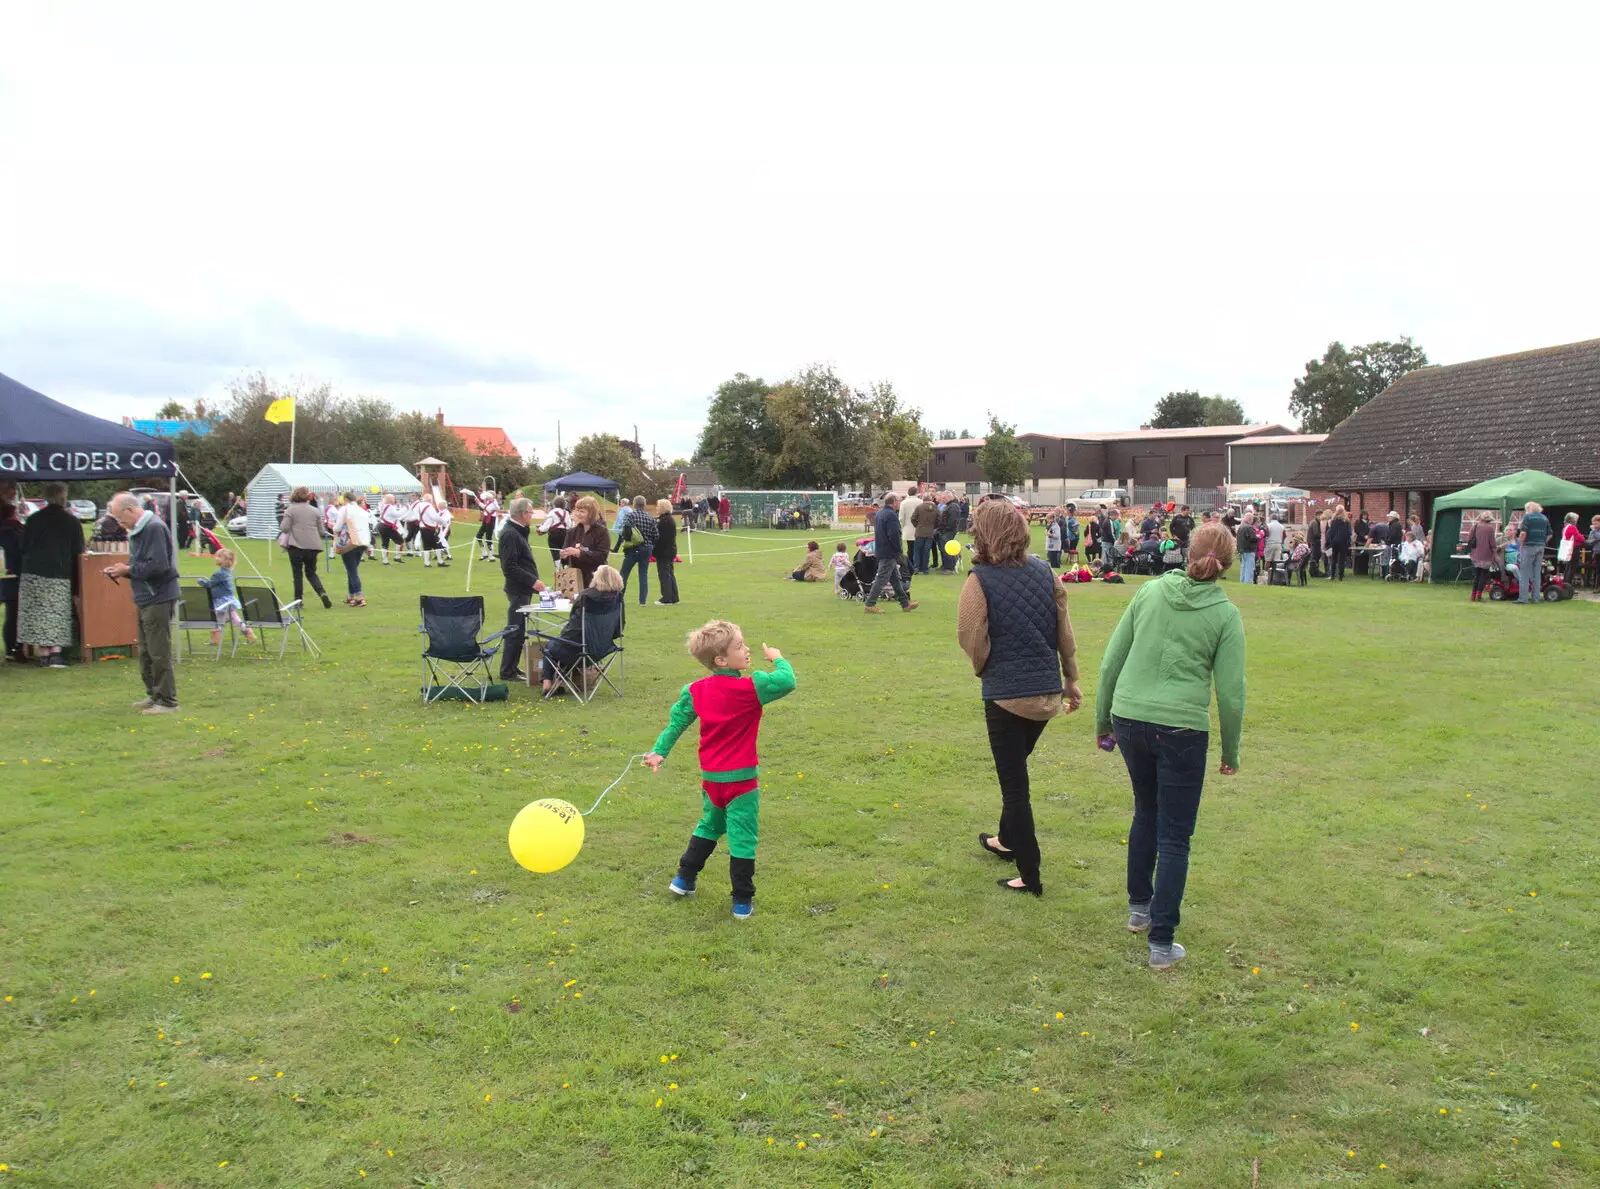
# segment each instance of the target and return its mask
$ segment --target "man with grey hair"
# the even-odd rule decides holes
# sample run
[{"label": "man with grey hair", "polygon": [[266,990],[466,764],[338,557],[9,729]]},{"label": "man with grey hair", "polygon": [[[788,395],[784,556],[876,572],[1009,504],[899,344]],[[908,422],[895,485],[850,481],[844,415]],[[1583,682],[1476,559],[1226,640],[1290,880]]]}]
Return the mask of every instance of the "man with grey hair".
[{"label": "man with grey hair", "polygon": [[529,530],[533,516],[533,502],[525,497],[516,497],[508,505],[508,518],[498,536],[498,555],[509,605],[506,633],[503,637],[500,671],[501,681],[527,680],[527,676],[520,668],[526,632],[526,619],[518,610],[530,601],[534,593],[544,589],[529,540]]},{"label": "man with grey hair", "polygon": [[1542,574],[1545,548],[1551,532],[1550,523],[1539,503],[1530,500],[1525,506],[1525,511],[1518,531],[1520,582],[1517,603],[1537,603],[1541,601]]},{"label": "man with grey hair", "polygon": [[144,509],[132,494],[120,491],[109,501],[108,510],[128,533],[129,561],[108,566],[103,572],[114,579],[129,577],[137,613],[137,641],[141,675],[147,691],[147,697],[132,704],[147,716],[178,710],[172,650],[172,609],[180,597],[174,541],[167,527],[155,513]]}]

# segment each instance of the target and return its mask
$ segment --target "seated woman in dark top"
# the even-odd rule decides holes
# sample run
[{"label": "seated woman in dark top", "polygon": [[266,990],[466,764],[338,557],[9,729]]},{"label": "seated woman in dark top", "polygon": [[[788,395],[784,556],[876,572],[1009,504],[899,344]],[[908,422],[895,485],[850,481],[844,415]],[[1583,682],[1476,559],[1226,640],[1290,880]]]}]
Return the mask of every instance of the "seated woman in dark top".
[{"label": "seated woman in dark top", "polygon": [[[613,650],[613,642],[623,635],[625,611],[622,599],[623,584],[620,572],[607,564],[596,569],[591,585],[577,596],[559,637],[540,636],[544,643],[540,674],[543,693],[548,697],[555,681],[555,665],[568,666],[583,653],[586,631],[588,657],[597,660]],[[596,637],[604,634],[595,621],[615,616],[609,636],[603,640]]]}]

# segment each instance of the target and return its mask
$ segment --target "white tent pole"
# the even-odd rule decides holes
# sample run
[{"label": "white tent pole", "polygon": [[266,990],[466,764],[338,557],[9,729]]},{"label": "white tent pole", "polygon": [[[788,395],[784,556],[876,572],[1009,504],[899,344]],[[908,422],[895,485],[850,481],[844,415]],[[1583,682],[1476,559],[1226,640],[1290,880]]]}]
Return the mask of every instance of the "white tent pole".
[{"label": "white tent pole", "polygon": [[291,443],[289,464],[293,466],[294,460],[295,436],[296,431],[297,415],[291,418]]}]

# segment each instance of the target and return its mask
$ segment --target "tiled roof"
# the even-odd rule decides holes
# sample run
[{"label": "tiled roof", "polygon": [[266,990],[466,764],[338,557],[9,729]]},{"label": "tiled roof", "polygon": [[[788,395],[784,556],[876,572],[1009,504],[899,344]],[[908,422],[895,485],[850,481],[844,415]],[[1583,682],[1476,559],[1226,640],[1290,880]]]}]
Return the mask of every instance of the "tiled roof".
[{"label": "tiled roof", "polygon": [[987,440],[983,438],[965,438],[961,439],[935,439],[930,444],[933,449],[964,449],[981,448]]},{"label": "tiled roof", "polygon": [[1299,468],[1290,481],[1299,486],[1330,490],[1455,490],[1504,473],[1532,468],[1584,485],[1600,482],[1600,338],[1583,342],[1452,365],[1423,368],[1405,375],[1333,430],[1326,441]]},{"label": "tiled roof", "polygon": [[449,431],[461,439],[471,454],[489,453],[494,454],[520,454],[520,450],[501,427],[448,426]]}]

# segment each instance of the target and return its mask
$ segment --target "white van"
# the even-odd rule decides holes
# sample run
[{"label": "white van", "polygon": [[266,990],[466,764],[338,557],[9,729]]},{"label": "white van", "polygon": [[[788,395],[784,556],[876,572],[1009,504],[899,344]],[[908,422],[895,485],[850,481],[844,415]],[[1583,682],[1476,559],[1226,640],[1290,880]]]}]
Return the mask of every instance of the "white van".
[{"label": "white van", "polygon": [[1103,503],[1114,504],[1118,506],[1127,506],[1129,501],[1125,493],[1120,488],[1093,488],[1082,491],[1075,501],[1079,503]]}]

